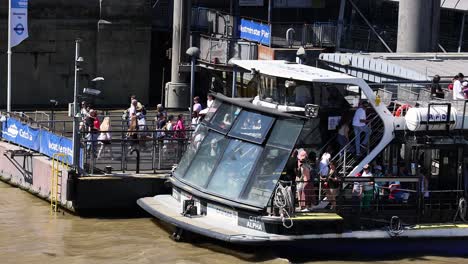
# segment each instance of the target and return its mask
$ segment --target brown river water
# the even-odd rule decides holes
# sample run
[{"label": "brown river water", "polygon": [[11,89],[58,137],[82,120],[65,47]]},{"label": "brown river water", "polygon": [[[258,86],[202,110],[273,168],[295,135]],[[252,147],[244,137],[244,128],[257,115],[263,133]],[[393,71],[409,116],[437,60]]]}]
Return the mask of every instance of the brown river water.
[{"label": "brown river water", "polygon": [[48,203],[21,190],[0,182],[0,264],[11,263],[59,263],[63,264],[80,263],[228,263],[287,263],[291,262],[314,263],[415,263],[468,263],[468,259],[457,257],[440,257],[428,256],[398,257],[394,256],[390,259],[364,259],[359,256],[354,256],[350,259],[342,260],[332,256],[318,258],[313,257],[294,260],[294,256],[281,256],[278,248],[274,249],[265,247],[239,247],[227,245],[216,241],[199,239],[194,244],[174,241],[170,239],[170,228],[149,217],[127,218],[123,219],[113,218],[83,218],[63,212],[53,215],[49,214],[49,207]]}]

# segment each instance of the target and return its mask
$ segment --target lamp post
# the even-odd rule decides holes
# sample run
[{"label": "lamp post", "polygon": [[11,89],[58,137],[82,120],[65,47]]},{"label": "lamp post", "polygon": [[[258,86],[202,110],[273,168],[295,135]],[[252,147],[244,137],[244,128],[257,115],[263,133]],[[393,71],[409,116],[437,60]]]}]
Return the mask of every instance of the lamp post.
[{"label": "lamp post", "polygon": [[199,48],[195,47],[189,47],[191,48],[187,49],[186,54],[190,56],[191,58],[191,70],[190,89],[190,119],[192,118],[193,110],[193,99],[194,95],[195,75],[195,66],[196,60],[197,60],[200,53],[200,52]]},{"label": "lamp post", "polygon": [[50,99],[49,101],[51,108],[51,115],[50,122],[51,120],[50,126],[55,133],[55,109],[58,105],[58,101],[54,99]]},{"label": "lamp post", "polygon": [[74,64],[75,64],[74,87],[73,112],[73,137],[72,139],[73,143],[72,147],[73,153],[72,160],[73,158],[72,164],[75,171],[79,172],[80,152],[80,146],[79,129],[78,124],[79,126],[78,103],[78,88],[79,84],[78,73],[80,69],[79,64],[84,60],[80,55],[80,45],[81,39],[75,39],[75,60]]}]

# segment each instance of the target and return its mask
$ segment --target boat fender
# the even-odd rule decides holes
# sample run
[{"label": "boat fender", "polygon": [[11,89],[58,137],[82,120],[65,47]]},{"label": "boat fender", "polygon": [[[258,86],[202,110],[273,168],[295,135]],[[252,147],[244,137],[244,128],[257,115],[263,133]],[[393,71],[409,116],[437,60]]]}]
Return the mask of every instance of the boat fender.
[{"label": "boat fender", "polygon": [[408,104],[404,104],[397,108],[397,109],[394,115],[396,117],[400,117],[404,116],[403,113],[406,113],[409,108],[411,108],[411,105]]},{"label": "boat fender", "polygon": [[455,222],[457,218],[458,215],[463,222],[467,222],[466,216],[467,212],[467,202],[465,198],[463,197],[462,196],[459,200],[457,212],[456,213],[453,222]]},{"label": "boat fender", "polygon": [[396,237],[402,234],[404,231],[401,224],[400,218],[397,216],[392,216],[388,230],[389,233],[391,237]]}]

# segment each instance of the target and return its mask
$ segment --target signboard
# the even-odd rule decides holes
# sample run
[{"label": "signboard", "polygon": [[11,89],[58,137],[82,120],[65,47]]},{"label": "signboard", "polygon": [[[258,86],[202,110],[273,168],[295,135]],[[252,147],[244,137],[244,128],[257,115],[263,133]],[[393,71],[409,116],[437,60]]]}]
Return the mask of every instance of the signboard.
[{"label": "signboard", "polygon": [[325,1],[323,0],[274,0],[273,4],[275,8],[324,8],[325,6]]},{"label": "signboard", "polygon": [[11,26],[10,30],[11,44],[11,48],[21,43],[24,39],[28,38],[28,0],[8,0],[11,1],[10,20]]},{"label": "signboard", "polygon": [[337,127],[341,119],[341,116],[329,116],[328,119],[328,130],[335,130]]},{"label": "signboard", "polygon": [[263,24],[258,22],[250,21],[252,20],[241,19],[239,30],[240,30],[240,38],[241,38],[261,43],[261,44],[268,45],[269,47],[271,40],[271,33],[270,26],[266,24]]},{"label": "signboard", "polygon": [[275,58],[274,54],[274,50],[271,48],[264,46],[260,44],[258,46],[258,60],[274,60]]},{"label": "signboard", "polygon": [[73,159],[72,160],[73,154],[73,144],[71,139],[63,137],[58,136],[52,133],[42,130],[41,133],[40,148],[40,152],[45,155],[51,157],[55,154],[60,153],[65,153],[68,157],[68,161],[65,163],[71,163]]},{"label": "signboard", "polygon": [[263,0],[239,0],[239,6],[263,6]]},{"label": "signboard", "polygon": [[39,141],[39,137],[40,131],[37,129],[31,128],[27,125],[23,124],[19,121],[15,119],[9,118],[3,123],[2,132],[2,137],[7,140],[30,149],[37,151],[39,151],[40,146]]}]

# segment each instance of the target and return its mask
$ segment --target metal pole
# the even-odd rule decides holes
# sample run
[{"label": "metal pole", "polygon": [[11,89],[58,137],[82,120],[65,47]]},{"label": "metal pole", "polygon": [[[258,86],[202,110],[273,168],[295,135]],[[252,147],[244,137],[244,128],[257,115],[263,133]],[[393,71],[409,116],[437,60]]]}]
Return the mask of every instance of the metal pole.
[{"label": "metal pole", "polygon": [[75,45],[75,62],[74,89],[73,112],[73,166],[76,171],[80,170],[79,169],[80,155],[80,144],[79,131],[78,126],[79,122],[77,114],[78,114],[78,90],[79,82],[78,77],[79,67],[78,62],[80,50],[80,44],[81,40],[76,38]]},{"label": "metal pole", "polygon": [[461,51],[463,40],[464,30],[465,18],[466,14],[464,12],[462,19],[460,34],[458,49],[458,53],[462,52]]},{"label": "metal pole", "polygon": [[272,16],[273,2],[274,1],[270,0],[268,2],[268,24],[271,24]]},{"label": "metal pole", "polygon": [[235,65],[233,65],[233,69],[232,86],[232,97],[233,99],[236,95],[236,86],[237,70]]},{"label": "metal pole", "polygon": [[9,11],[8,20],[8,46],[7,55],[8,59],[7,74],[7,113],[11,112],[11,55],[12,57],[11,45],[11,0],[8,0],[9,4],[9,6],[8,13]]},{"label": "metal pole", "polygon": [[344,21],[344,15],[346,3],[346,0],[341,0],[341,1],[338,20],[337,25],[336,44],[336,48],[338,51],[341,47],[341,37],[343,29]]},{"label": "metal pole", "polygon": [[191,71],[190,88],[190,120],[191,120],[193,112],[193,100],[194,94],[195,76],[195,68],[196,56],[192,56],[191,59]]}]

